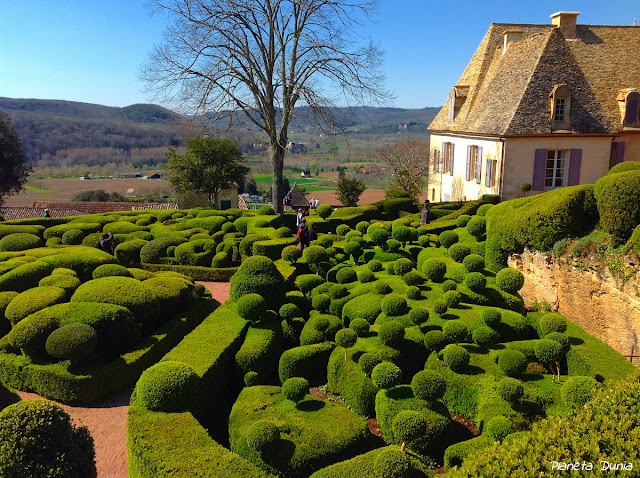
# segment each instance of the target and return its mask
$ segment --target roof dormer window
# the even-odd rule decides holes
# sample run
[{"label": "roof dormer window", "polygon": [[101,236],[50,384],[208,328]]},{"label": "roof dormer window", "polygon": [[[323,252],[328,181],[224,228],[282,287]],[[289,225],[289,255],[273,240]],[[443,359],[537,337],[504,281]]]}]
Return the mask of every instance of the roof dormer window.
[{"label": "roof dormer window", "polygon": [[627,94],[625,100],[625,112],[623,126],[628,127],[640,127],[640,93],[636,91],[632,91]]},{"label": "roof dormer window", "polygon": [[555,86],[550,95],[551,117],[551,130],[570,130],[570,114],[571,94],[566,84],[561,84]]}]

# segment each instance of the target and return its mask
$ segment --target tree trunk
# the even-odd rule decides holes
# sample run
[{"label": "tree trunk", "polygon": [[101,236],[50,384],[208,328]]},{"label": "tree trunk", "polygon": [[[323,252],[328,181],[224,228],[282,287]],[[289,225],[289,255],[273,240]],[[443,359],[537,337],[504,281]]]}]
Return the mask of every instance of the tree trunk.
[{"label": "tree trunk", "polygon": [[560,383],[560,362],[556,362],[557,376],[558,383]]},{"label": "tree trunk", "polygon": [[401,451],[403,451],[404,452],[406,448],[406,442],[403,442],[401,445]]},{"label": "tree trunk", "polygon": [[279,214],[283,213],[284,209],[282,199],[285,194],[283,188],[283,163],[285,152],[285,147],[277,142],[273,142],[270,147],[270,156],[273,172],[272,195],[272,202],[275,212]]}]

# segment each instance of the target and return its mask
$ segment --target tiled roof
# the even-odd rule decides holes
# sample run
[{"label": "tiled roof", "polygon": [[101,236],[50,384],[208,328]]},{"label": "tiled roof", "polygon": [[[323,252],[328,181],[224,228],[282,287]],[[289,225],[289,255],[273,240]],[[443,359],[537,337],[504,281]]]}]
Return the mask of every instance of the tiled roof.
[{"label": "tiled roof", "polygon": [[247,204],[243,196],[241,194],[239,195],[238,196],[238,208],[240,209],[244,209],[248,210],[249,209]]},{"label": "tiled roof", "polygon": [[[42,218],[44,214],[44,208],[34,207],[0,207],[0,214],[6,221],[20,219]],[[50,209],[50,216],[54,218],[63,217],[83,215],[88,214],[77,210],[65,209]]]},{"label": "tiled roof", "polygon": [[46,201],[38,200],[33,206],[37,208],[48,208],[52,210],[59,209],[71,209],[91,214],[121,211],[152,209],[178,209],[177,203],[144,203],[140,204],[131,202],[123,202],[75,201]]},{"label": "tiled roof", "polygon": [[298,187],[296,182],[291,190],[292,199],[291,200],[291,207],[294,209],[302,207],[306,208],[309,207],[309,203],[305,196],[302,192]]},{"label": "tiled roof", "polygon": [[[452,123],[448,121],[448,100],[429,127],[429,130],[501,135],[546,134],[551,132],[549,95],[557,84],[566,84],[571,92],[571,131],[578,133],[615,133],[623,129],[618,100],[619,91],[629,88],[640,89],[640,26],[604,26],[576,25],[576,40],[566,40],[561,32],[552,25],[492,24],[457,84],[462,97],[466,93],[466,98]],[[523,31],[522,39],[511,42],[503,56],[504,30],[519,29]]]}]

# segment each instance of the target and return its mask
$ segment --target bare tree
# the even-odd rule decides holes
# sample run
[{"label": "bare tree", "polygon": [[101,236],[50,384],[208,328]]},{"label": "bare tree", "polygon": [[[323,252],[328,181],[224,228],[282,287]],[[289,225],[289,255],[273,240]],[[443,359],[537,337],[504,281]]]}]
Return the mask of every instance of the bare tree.
[{"label": "bare tree", "polygon": [[392,144],[379,151],[379,159],[391,167],[391,178],[389,184],[389,189],[400,189],[406,191],[415,202],[428,183],[429,177],[429,170],[430,157],[429,142],[414,140],[402,140]]},{"label": "bare tree", "polygon": [[377,0],[150,0],[151,6],[156,11],[166,12],[170,19],[163,43],[155,46],[140,74],[157,99],[171,103],[174,108],[215,121],[227,117],[240,123],[268,146],[273,170],[273,204],[276,211],[283,212],[283,161],[288,141],[288,130],[296,106],[305,106],[321,122],[328,123],[331,101],[328,91],[334,86],[346,102],[361,104],[387,98],[388,94],[382,89],[383,77],[379,70],[381,52],[370,42],[357,34],[356,29],[361,23],[370,19]]}]

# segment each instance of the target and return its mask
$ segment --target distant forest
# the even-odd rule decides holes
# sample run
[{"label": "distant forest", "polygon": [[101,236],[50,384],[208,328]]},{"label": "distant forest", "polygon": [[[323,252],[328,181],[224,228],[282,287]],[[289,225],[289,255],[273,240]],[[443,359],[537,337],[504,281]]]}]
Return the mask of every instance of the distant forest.
[{"label": "distant forest", "polygon": [[[0,98],[0,109],[7,113],[19,136],[28,161],[32,163],[38,176],[64,177],[82,175],[87,172],[109,175],[119,172],[154,169],[166,162],[167,147],[180,147],[185,137],[204,133],[204,127],[194,127],[186,118],[160,106],[149,104],[137,104],[122,108],[67,101],[50,100]],[[356,108],[334,108],[333,112],[339,126],[335,131],[345,133],[339,136],[327,135],[307,114],[307,108],[300,108],[290,128],[291,141],[308,143],[311,155],[315,146],[323,157],[331,156],[331,142],[352,141],[353,159],[339,157],[341,162],[364,159],[372,149],[371,145],[401,139],[397,136],[427,136],[427,127],[440,108],[413,109],[360,107]],[[230,128],[224,124],[218,123],[209,126],[208,133],[212,136],[223,136],[234,140],[254,163],[266,158],[264,150],[258,146],[253,135],[241,128]],[[359,142],[367,146],[358,148]]]}]

